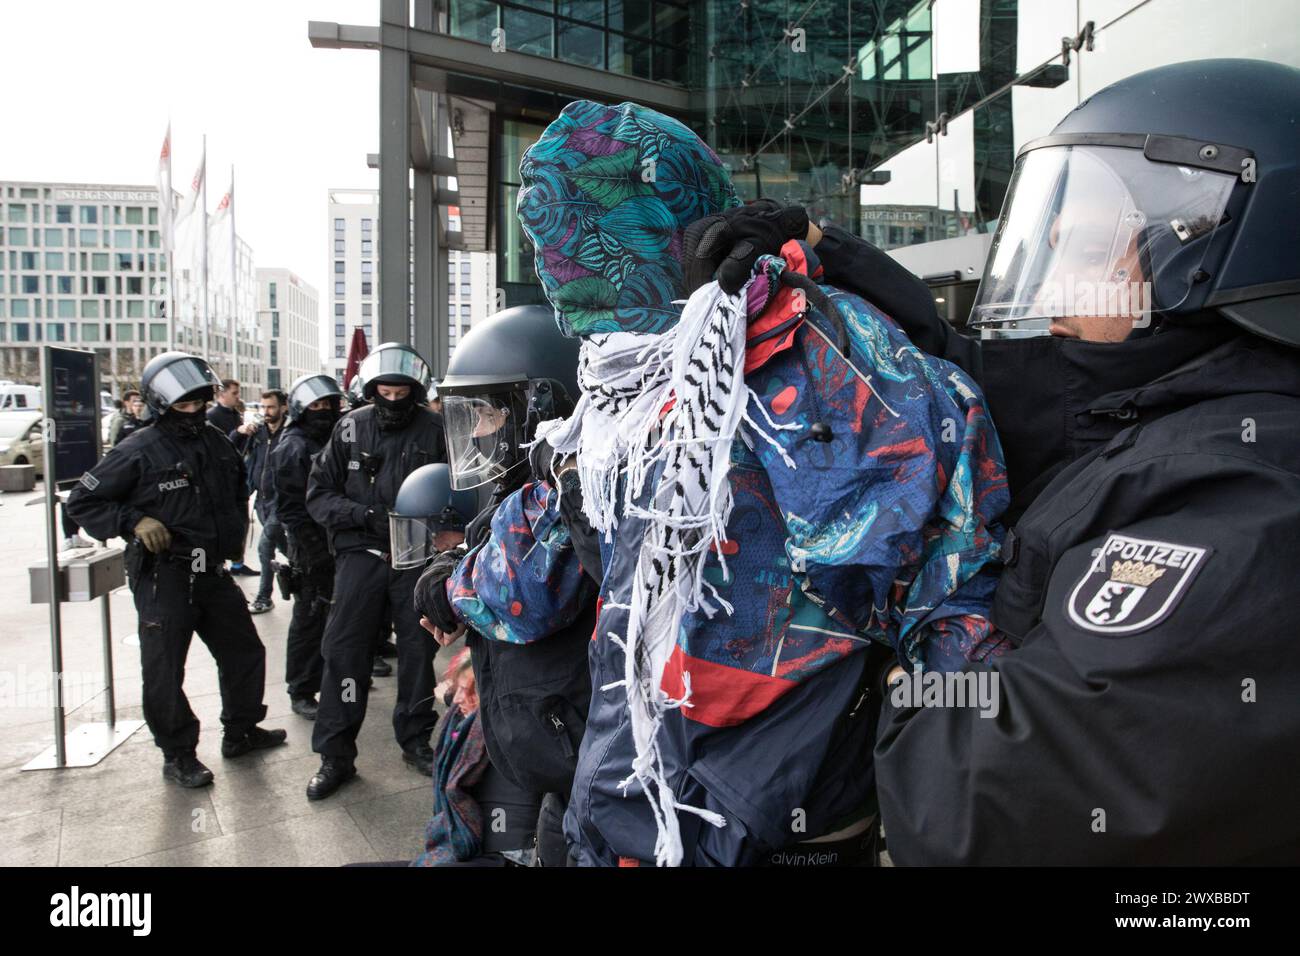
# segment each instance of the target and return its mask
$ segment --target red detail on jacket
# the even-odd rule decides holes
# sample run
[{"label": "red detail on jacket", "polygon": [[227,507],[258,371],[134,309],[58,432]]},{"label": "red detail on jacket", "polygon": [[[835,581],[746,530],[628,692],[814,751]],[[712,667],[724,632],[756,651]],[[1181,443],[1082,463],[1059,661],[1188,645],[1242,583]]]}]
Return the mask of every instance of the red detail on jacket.
[{"label": "red detail on jacket", "polygon": [[782,696],[798,686],[796,682],[754,673],[688,656],[676,646],[665,666],[660,688],[672,698],[679,699],[686,692],[682,672],[689,672],[691,691],[690,706],[681,708],[682,715],[697,722],[716,727],[735,726],[762,712]]}]

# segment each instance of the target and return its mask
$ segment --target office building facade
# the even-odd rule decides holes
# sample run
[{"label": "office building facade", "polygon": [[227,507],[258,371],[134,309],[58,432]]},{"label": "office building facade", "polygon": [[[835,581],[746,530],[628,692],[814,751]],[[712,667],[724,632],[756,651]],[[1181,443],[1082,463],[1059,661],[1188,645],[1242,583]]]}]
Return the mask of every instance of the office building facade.
[{"label": "office building facade", "polygon": [[[35,383],[39,377],[39,348],[44,344],[95,350],[103,388],[116,394],[136,384],[150,357],[173,348],[203,352],[200,270],[180,262],[175,263],[176,315],[169,316],[168,264],[159,224],[158,193],[156,187],[113,184],[1,181],[0,186],[0,378]],[[250,247],[238,239],[231,280],[209,282],[208,355],[220,375],[241,377],[257,388],[263,380],[262,349],[255,328],[255,281]],[[238,361],[231,357],[231,341],[238,341]]]},{"label": "office building facade", "polygon": [[258,268],[257,273],[257,313],[265,357],[265,388],[287,389],[298,377],[319,372],[321,367],[319,305],[319,297],[316,289],[286,268]]}]

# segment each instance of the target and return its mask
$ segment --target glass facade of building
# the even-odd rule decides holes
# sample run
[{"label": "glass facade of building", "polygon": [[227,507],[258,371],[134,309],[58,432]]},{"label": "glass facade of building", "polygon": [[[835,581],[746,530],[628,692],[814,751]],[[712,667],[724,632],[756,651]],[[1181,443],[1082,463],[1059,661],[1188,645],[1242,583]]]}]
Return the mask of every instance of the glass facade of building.
[{"label": "glass facade of building", "polygon": [[[691,95],[686,121],[720,153],[745,198],[770,197],[806,205],[814,216],[835,222],[888,249],[993,232],[1019,147],[1046,133],[1074,106],[1108,84],[1146,68],[1187,60],[1223,56],[1265,59],[1300,67],[1300,41],[1289,0],[1259,0],[1244,17],[1211,0],[700,0],[685,5],[665,0],[536,0],[508,3],[451,0],[451,32],[488,44],[686,87]],[[513,218],[519,156],[548,120],[535,101],[520,119],[510,96],[497,99],[496,154],[498,276],[511,304],[530,299],[531,253]]]}]

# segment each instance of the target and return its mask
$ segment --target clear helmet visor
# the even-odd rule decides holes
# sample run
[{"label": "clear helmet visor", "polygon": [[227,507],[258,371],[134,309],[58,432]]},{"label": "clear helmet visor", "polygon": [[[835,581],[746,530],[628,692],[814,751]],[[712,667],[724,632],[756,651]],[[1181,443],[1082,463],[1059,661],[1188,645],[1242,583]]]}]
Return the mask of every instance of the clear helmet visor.
[{"label": "clear helmet visor", "polygon": [[1077,318],[1111,318],[1140,327],[1149,324],[1152,312],[1176,309],[1187,297],[1215,230],[1219,228],[1236,178],[1226,173],[1151,161],[1138,149],[1117,146],[1059,145],[1029,150],[1019,158],[969,323],[988,337],[1017,337],[1047,334],[1053,325]]},{"label": "clear helmet visor", "polygon": [[445,394],[443,398],[443,416],[452,486],[456,490],[472,489],[497,480],[518,462],[524,422],[519,393],[499,392],[472,396]]},{"label": "clear helmet visor", "polygon": [[436,543],[437,536],[445,532],[463,531],[463,519],[457,522],[454,515],[446,517],[418,517],[390,514],[389,519],[392,567],[399,569],[422,568],[439,553]]}]

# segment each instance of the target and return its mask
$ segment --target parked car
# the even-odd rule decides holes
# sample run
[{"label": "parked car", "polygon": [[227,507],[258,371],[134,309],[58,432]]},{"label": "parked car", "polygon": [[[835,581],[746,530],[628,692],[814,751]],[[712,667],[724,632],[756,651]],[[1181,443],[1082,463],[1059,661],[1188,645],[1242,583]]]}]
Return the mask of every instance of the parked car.
[{"label": "parked car", "polygon": [[33,465],[38,476],[43,476],[43,449],[42,414],[38,411],[13,410],[0,413],[0,465]]}]

